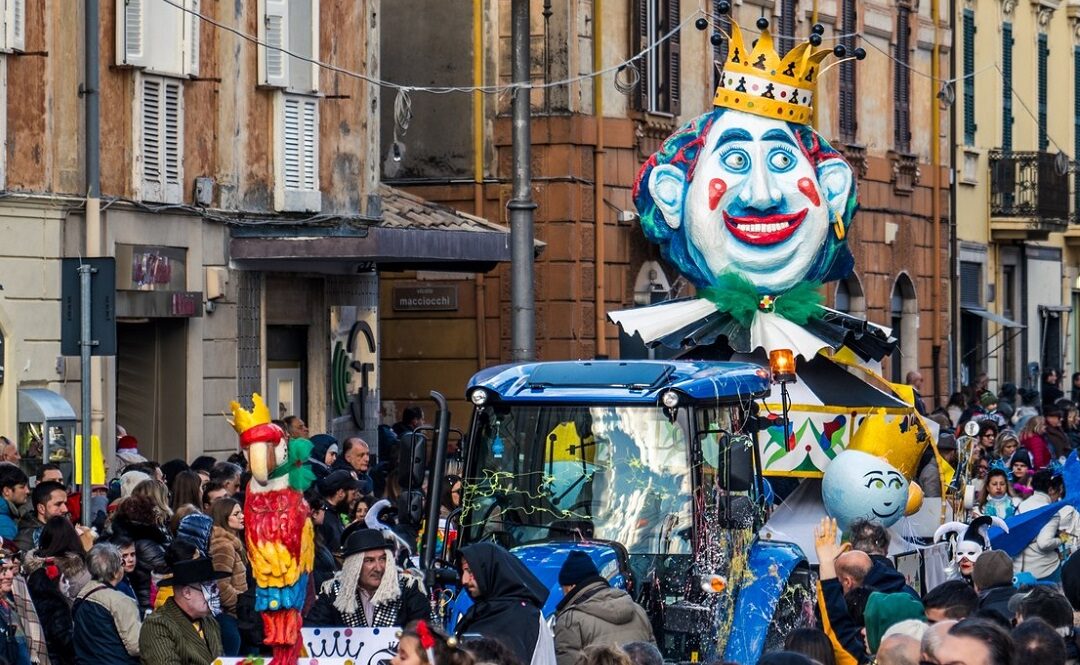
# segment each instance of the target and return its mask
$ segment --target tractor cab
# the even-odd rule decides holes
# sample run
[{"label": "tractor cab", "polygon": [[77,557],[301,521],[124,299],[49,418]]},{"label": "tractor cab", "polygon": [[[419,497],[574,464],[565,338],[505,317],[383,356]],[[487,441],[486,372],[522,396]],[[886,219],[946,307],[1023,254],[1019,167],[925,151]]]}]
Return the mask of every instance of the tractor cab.
[{"label": "tractor cab", "polygon": [[[552,590],[544,610],[550,616],[563,596],[556,576],[570,549],[584,549],[612,584],[626,589],[651,614],[659,645],[668,660],[688,661],[724,654],[724,659],[755,663],[789,577],[805,567],[805,557],[791,545],[758,543],[755,536],[766,515],[768,486],[762,479],[754,437],[759,427],[756,402],[772,389],[769,371],[750,363],[663,361],[583,361],[519,364],[491,368],[474,376],[466,393],[474,408],[463,473],[464,493],[460,513],[456,515],[457,547],[488,539],[511,549]],[[450,617],[454,623],[472,601],[460,593]],[[751,610],[758,625],[740,628]],[[739,603],[748,604],[740,618]]]}]

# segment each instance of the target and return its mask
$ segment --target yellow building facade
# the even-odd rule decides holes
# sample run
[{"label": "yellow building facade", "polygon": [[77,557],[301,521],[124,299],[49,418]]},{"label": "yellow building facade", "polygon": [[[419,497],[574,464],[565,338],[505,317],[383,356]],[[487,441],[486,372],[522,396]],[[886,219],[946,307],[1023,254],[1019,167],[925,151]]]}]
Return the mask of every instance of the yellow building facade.
[{"label": "yellow building facade", "polygon": [[941,97],[950,104],[953,127],[953,191],[955,231],[951,257],[955,288],[953,305],[954,389],[971,382],[979,373],[987,372],[994,390],[1006,383],[1037,388],[1039,371],[1052,367],[1070,374],[1077,366],[1077,327],[1074,313],[1080,269],[1080,228],[1077,222],[1076,156],[1080,150],[1077,115],[1080,93],[1080,2],[1073,0],[966,0],[955,3],[954,30],[956,83],[942,85]]}]

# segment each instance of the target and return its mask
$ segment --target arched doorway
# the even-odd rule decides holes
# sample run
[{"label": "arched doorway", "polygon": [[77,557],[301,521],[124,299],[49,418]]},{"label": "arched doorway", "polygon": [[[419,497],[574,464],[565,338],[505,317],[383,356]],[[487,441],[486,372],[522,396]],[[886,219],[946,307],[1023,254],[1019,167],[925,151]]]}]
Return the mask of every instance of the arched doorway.
[{"label": "arched doorway", "polygon": [[856,317],[865,318],[866,314],[866,301],[861,281],[856,273],[852,272],[848,277],[837,282],[834,300],[834,308],[838,311],[846,313]]},{"label": "arched doorway", "polygon": [[919,338],[918,324],[919,314],[917,296],[913,282],[907,273],[901,273],[895,281],[890,301],[890,314],[892,333],[899,341],[891,357],[890,364],[890,379],[895,382],[903,382],[908,372],[918,370],[919,366],[918,352]]}]

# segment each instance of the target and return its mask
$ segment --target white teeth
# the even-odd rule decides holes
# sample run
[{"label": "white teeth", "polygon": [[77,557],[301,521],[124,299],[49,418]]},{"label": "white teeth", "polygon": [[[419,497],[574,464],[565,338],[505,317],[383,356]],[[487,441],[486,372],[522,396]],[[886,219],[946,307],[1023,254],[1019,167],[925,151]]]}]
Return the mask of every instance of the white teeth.
[{"label": "white teeth", "polygon": [[773,223],[769,224],[752,222],[738,224],[738,227],[750,233],[771,233],[783,230],[789,226],[787,223]]}]

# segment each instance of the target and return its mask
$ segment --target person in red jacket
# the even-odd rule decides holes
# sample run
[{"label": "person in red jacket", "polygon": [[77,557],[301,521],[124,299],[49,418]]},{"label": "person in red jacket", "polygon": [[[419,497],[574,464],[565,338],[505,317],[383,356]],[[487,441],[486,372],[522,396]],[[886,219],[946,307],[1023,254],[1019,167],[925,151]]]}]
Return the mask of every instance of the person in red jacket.
[{"label": "person in red jacket", "polygon": [[[1031,454],[1031,471],[1036,471],[1048,465],[1052,459],[1053,454],[1044,436],[1046,432],[1046,422],[1043,416],[1032,416],[1025,424],[1019,434],[1021,446]],[[1011,464],[1010,460],[1003,460],[1007,464]]]}]

